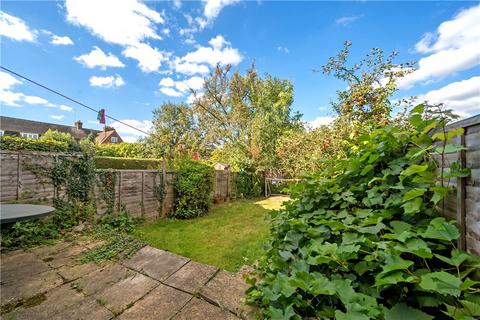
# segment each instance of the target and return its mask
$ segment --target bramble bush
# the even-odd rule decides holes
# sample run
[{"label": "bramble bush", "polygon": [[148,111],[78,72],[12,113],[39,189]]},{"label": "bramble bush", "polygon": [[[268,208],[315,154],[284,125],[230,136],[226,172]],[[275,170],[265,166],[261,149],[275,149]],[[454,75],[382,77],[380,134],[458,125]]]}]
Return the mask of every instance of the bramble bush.
[{"label": "bramble bush", "polygon": [[[466,176],[470,173],[454,164],[442,177],[438,175],[437,164],[431,157],[447,152],[455,152],[461,147],[444,144],[462,131],[456,130],[445,132],[444,114],[429,113],[430,117],[425,117],[424,106],[414,107],[409,117],[409,124],[406,128],[391,124],[360,138],[356,154],[349,159],[338,163],[324,172],[316,174],[294,188],[293,200],[282,210],[272,214],[271,238],[264,258],[260,261],[255,277],[250,278],[249,301],[260,307],[264,317],[273,319],[334,318],[341,320],[350,319],[474,319],[480,317],[480,258],[457,249],[455,245],[459,232],[454,223],[439,216],[435,208],[449,190],[445,181],[452,177]],[[441,130],[433,136],[431,130]]]},{"label": "bramble bush", "polygon": [[211,195],[213,188],[214,171],[212,167],[197,161],[185,159],[180,161],[177,167],[174,185],[174,189],[176,194],[174,208],[170,215],[171,217],[181,219],[188,219],[197,217],[207,213],[212,203]]}]

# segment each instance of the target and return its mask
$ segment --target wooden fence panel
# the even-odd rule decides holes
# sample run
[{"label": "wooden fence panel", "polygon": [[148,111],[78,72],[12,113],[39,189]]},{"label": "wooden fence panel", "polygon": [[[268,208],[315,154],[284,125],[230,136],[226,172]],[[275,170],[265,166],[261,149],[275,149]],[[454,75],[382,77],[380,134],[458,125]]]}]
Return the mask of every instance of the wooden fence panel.
[{"label": "wooden fence panel", "polygon": [[2,150],[0,154],[0,194],[0,201],[4,202],[17,200],[19,195],[18,193],[19,191],[19,161],[20,153],[6,152]]},{"label": "wooden fence panel", "polygon": [[463,145],[468,149],[462,152],[446,155],[445,159],[444,168],[445,173],[449,171],[448,167],[454,160],[462,167],[466,167],[471,169],[471,174],[468,178],[451,179],[448,183],[455,189],[446,197],[441,210],[442,214],[447,217],[452,219],[456,219],[462,234],[459,243],[459,247],[476,254],[480,256],[480,115],[479,115],[448,125],[447,129],[460,128],[464,128],[464,134],[460,138],[453,143]]}]

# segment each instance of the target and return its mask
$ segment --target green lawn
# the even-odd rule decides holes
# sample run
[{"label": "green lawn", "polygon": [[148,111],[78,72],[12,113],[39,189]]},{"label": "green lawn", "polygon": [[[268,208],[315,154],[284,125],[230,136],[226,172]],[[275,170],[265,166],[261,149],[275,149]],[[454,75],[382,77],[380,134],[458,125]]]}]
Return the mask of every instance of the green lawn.
[{"label": "green lawn", "polygon": [[135,235],[152,246],[180,254],[198,262],[213,265],[229,271],[237,271],[245,264],[250,264],[257,259],[261,252],[263,243],[268,235],[269,224],[264,215],[272,209],[279,209],[284,201],[289,199],[285,197],[271,197],[267,199],[238,200],[213,206],[209,215],[191,220],[162,220],[153,224],[149,224],[139,227]]}]

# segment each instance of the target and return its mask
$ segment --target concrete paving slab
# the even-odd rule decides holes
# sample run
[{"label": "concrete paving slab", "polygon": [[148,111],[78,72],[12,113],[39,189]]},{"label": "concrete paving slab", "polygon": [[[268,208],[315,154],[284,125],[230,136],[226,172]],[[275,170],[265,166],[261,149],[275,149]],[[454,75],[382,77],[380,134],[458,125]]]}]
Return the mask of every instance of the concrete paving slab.
[{"label": "concrete paving slab", "polygon": [[[192,296],[186,293],[161,284],[142,299],[138,301],[130,308],[126,310],[119,316],[118,320],[146,320],[169,319],[175,315],[192,297]],[[201,320],[206,320],[209,318],[204,318]]]},{"label": "concrete paving slab", "polygon": [[84,246],[75,245],[74,246],[70,246],[61,251],[43,258],[43,261],[47,263],[50,267],[54,268],[58,268],[65,265],[73,265],[81,263],[80,258],[82,253],[88,250]]},{"label": "concrete paving slab", "polygon": [[200,291],[200,295],[206,299],[218,305],[223,308],[225,308],[240,316],[244,315],[250,312],[252,308],[244,305],[243,301],[245,293],[249,286],[245,282],[238,274],[227,272],[222,270],[216,274],[214,278],[209,281]]},{"label": "concrete paving slab", "polygon": [[139,272],[143,273],[159,281],[164,281],[189,261],[189,259],[169,252],[147,246],[138,251],[132,258],[123,261],[124,265]]},{"label": "concrete paving slab", "polygon": [[38,274],[32,275],[28,277],[19,278],[18,281],[5,284],[2,284],[0,288],[1,292],[1,305],[4,306],[8,304],[14,304],[30,298],[47,291],[60,285],[63,283],[63,280],[55,271],[51,270]]},{"label": "concrete paving slab", "polygon": [[58,269],[57,268],[57,273],[61,275],[65,280],[66,281],[70,281],[75,280],[83,276],[101,268],[103,267],[94,263],[85,263],[83,264],[78,264],[71,266],[69,265],[63,266]]},{"label": "concrete paving slab", "polygon": [[222,309],[207,302],[201,299],[197,298],[193,298],[172,320],[189,320],[193,319],[216,320],[234,320],[239,318],[235,316],[227,310],[222,310]]},{"label": "concrete paving slab", "polygon": [[128,307],[132,305],[155,287],[159,285],[159,282],[139,273],[138,273],[121,280],[113,285],[94,295],[95,298],[103,305],[115,314],[119,314]]},{"label": "concrete paving slab", "polygon": [[27,277],[44,272],[50,270],[50,268],[34,254],[29,252],[15,252],[15,253],[1,256],[0,266],[1,282],[2,284],[14,282],[18,281],[23,278]]},{"label": "concrete paving slab", "polygon": [[87,295],[91,295],[98,292],[102,291],[106,288],[111,286],[123,279],[133,276],[135,272],[117,264],[113,264],[88,274],[85,276],[73,282],[73,286],[79,290],[83,291]]},{"label": "concrete paving slab", "polygon": [[66,284],[47,293],[44,300],[37,305],[21,307],[5,315],[3,319],[29,320],[33,319],[40,320],[75,320],[79,319],[98,320],[106,320],[112,318],[113,314],[108,310],[96,302],[93,298],[84,296],[83,294],[72,289]]},{"label": "concrete paving slab", "polygon": [[217,272],[218,268],[211,266],[191,261],[186,264],[180,269],[168,278],[164,283],[168,285],[182,290],[188,292],[192,294],[196,293],[211,279],[213,275]]},{"label": "concrete paving slab", "polygon": [[63,241],[52,245],[45,245],[28,250],[28,251],[33,253],[42,259],[48,256],[57,254],[58,253],[62,251],[71,246],[72,246],[72,242],[67,242]]}]

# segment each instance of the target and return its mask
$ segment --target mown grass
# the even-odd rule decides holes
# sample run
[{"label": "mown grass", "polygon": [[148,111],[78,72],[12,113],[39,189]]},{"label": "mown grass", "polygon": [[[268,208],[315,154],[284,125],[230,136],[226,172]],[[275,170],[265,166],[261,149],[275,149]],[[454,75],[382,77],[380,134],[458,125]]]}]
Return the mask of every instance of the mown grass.
[{"label": "mown grass", "polygon": [[208,215],[191,220],[164,220],[151,224],[140,226],[135,233],[137,237],[154,247],[170,251],[190,258],[195,261],[216,266],[229,271],[238,271],[242,265],[253,263],[258,258],[262,251],[262,245],[267,238],[269,227],[269,221],[265,219],[266,213],[273,209],[279,209],[284,201],[289,199],[286,197],[271,197],[267,199],[238,200],[214,206]]}]

